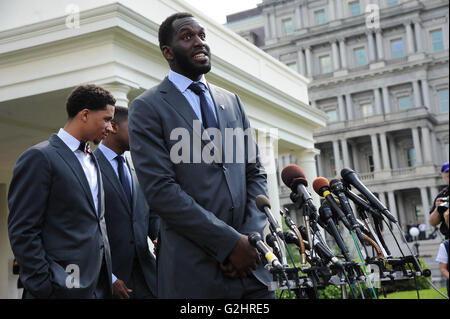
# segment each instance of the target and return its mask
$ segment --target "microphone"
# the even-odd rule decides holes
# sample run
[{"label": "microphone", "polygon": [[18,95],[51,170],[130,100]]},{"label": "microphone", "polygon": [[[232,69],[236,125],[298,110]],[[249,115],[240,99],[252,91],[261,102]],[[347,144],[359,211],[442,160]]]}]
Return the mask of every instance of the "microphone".
[{"label": "microphone", "polygon": [[276,256],[271,252],[269,248],[262,240],[260,234],[256,232],[253,232],[248,235],[248,239],[249,243],[257,249],[265,258],[269,264],[273,267],[278,270],[283,270],[283,267]]},{"label": "microphone", "polygon": [[303,201],[312,211],[316,212],[316,209],[313,204],[311,196],[306,188],[308,185],[305,175],[302,169],[298,165],[294,164],[289,164],[282,170],[281,175],[283,183],[295,193],[299,195]]},{"label": "microphone", "polygon": [[366,197],[369,202],[392,222],[397,223],[396,217],[392,216],[389,211],[372,193],[359,179],[354,171],[350,169],[344,168],[341,172],[342,178],[348,183],[352,185],[362,194]]},{"label": "microphone", "polygon": [[302,236],[298,230],[297,226],[295,224],[288,214],[282,211],[280,211],[281,215],[283,216],[285,220],[285,224],[293,231],[298,238],[299,245],[302,259],[301,261],[303,266],[306,262],[306,258],[305,247],[304,242]]},{"label": "microphone", "polygon": [[269,199],[265,196],[265,195],[261,194],[257,196],[256,196],[255,200],[257,208],[266,215],[270,224],[273,228],[275,233],[282,239],[283,239],[283,233],[281,228],[278,222],[273,215],[271,211],[271,207]]},{"label": "microphone", "polygon": [[351,231],[352,229],[351,225],[347,221],[343,212],[336,201],[331,193],[329,181],[326,178],[322,177],[317,177],[313,182],[313,188],[317,194],[318,194],[322,197],[324,197],[331,208],[337,215],[343,223],[346,228]]},{"label": "microphone", "polygon": [[281,250],[279,247],[278,243],[274,235],[270,234],[267,234],[266,237],[266,242],[272,249],[275,255],[280,259],[282,259]]},{"label": "microphone", "polygon": [[[334,264],[339,266],[342,267],[342,265],[339,261],[337,257],[321,242],[316,238],[314,238],[314,242],[313,243],[314,249],[316,249],[318,254],[325,262],[329,262],[330,261]],[[302,235],[307,232],[306,231],[305,227],[301,225],[298,229]]]},{"label": "microphone", "polygon": [[326,229],[334,238],[338,246],[342,252],[346,261],[352,262],[352,260],[341,236],[336,226],[336,225],[332,219],[333,214],[331,210],[328,206],[324,205],[322,205],[319,209],[319,213],[320,217],[324,222],[327,225]]},{"label": "microphone", "polygon": [[381,219],[383,217],[382,216],[378,211],[374,209],[363,199],[357,195],[347,188],[344,188],[344,191],[348,198],[352,200],[355,204],[361,207],[366,211],[367,211]]}]

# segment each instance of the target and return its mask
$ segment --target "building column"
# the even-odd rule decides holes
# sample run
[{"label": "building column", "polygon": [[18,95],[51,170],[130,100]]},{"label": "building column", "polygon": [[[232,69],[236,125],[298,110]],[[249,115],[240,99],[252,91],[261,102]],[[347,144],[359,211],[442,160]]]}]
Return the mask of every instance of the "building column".
[{"label": "building column", "polygon": [[337,7],[336,5],[337,10],[336,11],[337,15],[337,19],[342,19],[344,16],[343,1],[341,0],[335,0],[337,3]]},{"label": "building column", "polygon": [[385,132],[381,132],[380,134],[380,138],[382,155],[383,169],[386,170],[391,170],[389,155],[388,148],[386,133]]},{"label": "building column", "polygon": [[[434,205],[434,201],[437,196],[439,193],[439,191],[437,187],[435,186],[431,186],[430,189],[430,210],[433,205]],[[429,210],[427,213],[428,214]]]},{"label": "building column", "polygon": [[348,144],[346,139],[341,139],[340,141],[342,149],[343,157],[343,164],[345,168],[349,168],[351,166],[349,153]]},{"label": "building column", "polygon": [[360,168],[359,166],[358,155],[356,143],[352,143],[351,141],[351,150],[353,166],[354,171],[359,172]]},{"label": "building column", "polygon": [[372,91],[374,92],[375,108],[376,114],[382,114],[383,112],[382,113],[381,97],[380,93],[379,88],[376,88]]},{"label": "building column", "polygon": [[415,107],[419,107],[422,106],[420,94],[420,88],[418,80],[414,80],[412,83],[413,89],[414,101],[414,105]]},{"label": "building column", "polygon": [[[338,46],[336,41],[334,39],[331,43],[333,59],[333,70],[336,71],[340,69],[339,57]],[[331,0],[330,2],[332,2]]]},{"label": "building column", "polygon": [[398,214],[396,204],[395,196],[394,191],[389,191],[388,193],[388,197],[389,209],[390,213],[398,220]]},{"label": "building column", "polygon": [[381,169],[380,153],[379,150],[377,134],[375,133],[371,135],[371,141],[372,151],[374,163],[374,171],[380,171]]},{"label": "building column", "polygon": [[349,120],[353,120],[353,109],[352,98],[350,93],[347,93],[346,96],[346,101],[347,115],[347,119]]},{"label": "building column", "polygon": [[316,158],[317,168],[317,175],[320,176],[324,176],[323,171],[323,163],[321,154],[317,154]]},{"label": "building column", "polygon": [[307,72],[307,76],[308,78],[312,78],[313,74],[313,65],[312,60],[311,47],[307,47],[305,50],[306,60]]},{"label": "building column", "polygon": [[422,27],[420,21],[414,21],[414,28],[415,38],[417,46],[417,52],[421,52],[423,51],[423,47],[422,38],[423,40]]},{"label": "building column", "polygon": [[382,33],[381,29],[377,29],[376,32],[376,43],[378,58],[378,60],[384,60],[384,49]]},{"label": "building column", "polygon": [[335,166],[336,171],[336,175],[340,175],[339,174],[342,168],[341,165],[340,155],[339,144],[337,140],[335,140],[331,143],[333,143],[333,150]]},{"label": "building column", "polygon": [[307,75],[306,68],[305,59],[305,55],[303,51],[303,48],[298,48],[298,62],[300,73],[301,75],[305,76]]},{"label": "building column", "polygon": [[412,28],[410,23],[405,23],[404,25],[406,30],[407,40],[407,51],[408,55],[410,55],[414,54],[414,40]]},{"label": "building column", "polygon": [[274,12],[271,12],[269,16],[270,23],[271,37],[272,38],[277,38],[277,27],[276,23],[275,14]]},{"label": "building column", "polygon": [[257,141],[260,152],[261,163],[265,169],[267,176],[267,182],[268,196],[270,200],[271,208],[272,212],[279,223],[281,224],[280,205],[278,180],[276,162],[275,158],[278,158],[278,136],[270,131],[261,130],[257,132]]},{"label": "building column", "polygon": [[345,113],[344,96],[340,94],[337,98],[338,98],[338,102],[339,120],[341,121],[345,121],[346,119]]},{"label": "building column", "polygon": [[416,159],[416,164],[418,165],[422,165],[423,161],[422,158],[422,154],[420,141],[418,129],[417,127],[413,127],[412,130],[413,143],[415,151]]},{"label": "building column", "polygon": [[270,38],[271,34],[270,21],[269,13],[267,12],[265,12],[264,15],[264,29],[265,37],[266,39]]},{"label": "building column", "polygon": [[392,135],[390,139],[388,139],[389,149],[391,157],[392,163],[392,169],[398,169],[399,167],[397,155],[397,148],[395,144],[394,137],[393,139]]},{"label": "building column", "polygon": [[306,1],[301,7],[302,14],[303,18],[303,28],[306,28],[310,26],[309,19],[309,12]]},{"label": "building column", "polygon": [[[425,222],[426,226],[426,230],[431,230],[430,224],[429,221],[429,215],[428,213],[430,209],[431,208],[430,203],[428,196],[427,187],[421,187],[420,190],[420,192],[422,204],[423,221]],[[422,220],[417,221],[420,223],[421,221]]]},{"label": "building column", "polygon": [[388,87],[382,87],[383,102],[384,106],[384,113],[386,114],[391,112],[390,104],[390,100]]},{"label": "building column", "polygon": [[[407,224],[407,220],[404,206],[402,193],[398,191],[397,196],[397,208],[399,220],[400,225],[403,226],[403,224]],[[403,230],[403,227],[402,228]]]},{"label": "building column", "polygon": [[105,84],[101,85],[102,87],[110,92],[116,100],[115,106],[119,106],[126,107],[128,108],[129,100],[127,96],[131,88],[130,86],[120,83],[107,83],[109,84]]},{"label": "building column", "polygon": [[368,39],[369,57],[369,62],[374,62],[376,59],[375,46],[373,34],[371,31],[367,31],[366,34]]},{"label": "building column", "polygon": [[[306,176],[307,181],[309,181],[308,186],[308,191],[310,192],[313,202],[316,207],[320,207],[320,198],[318,194],[314,191],[312,187],[314,179],[317,179],[316,171],[315,156],[320,154],[320,150],[315,148],[307,149],[300,152],[294,153],[297,158],[297,165],[301,166]],[[272,211],[274,209],[272,206]]]},{"label": "building column", "polygon": [[295,24],[295,29],[297,30],[302,28],[302,21],[303,23],[301,16],[301,8],[298,4],[295,8]]},{"label": "building column", "polygon": [[334,0],[329,0],[329,19],[327,20],[332,21],[336,19],[336,17],[335,12],[336,14],[335,4]]},{"label": "building column", "polygon": [[422,142],[424,158],[424,162],[427,163],[431,164],[433,162],[432,155],[433,154],[431,146],[432,146],[432,143],[430,135],[430,131],[428,127],[427,126],[423,126],[422,128],[421,126],[422,138]]},{"label": "building column", "polygon": [[430,99],[430,94],[429,89],[428,82],[426,79],[422,79],[421,81],[422,87],[422,93],[423,97],[424,105],[427,109],[430,109],[431,108]]},{"label": "building column", "polygon": [[339,45],[341,61],[341,68],[343,69],[347,69],[347,51],[346,46],[345,39],[340,39],[339,41]]}]

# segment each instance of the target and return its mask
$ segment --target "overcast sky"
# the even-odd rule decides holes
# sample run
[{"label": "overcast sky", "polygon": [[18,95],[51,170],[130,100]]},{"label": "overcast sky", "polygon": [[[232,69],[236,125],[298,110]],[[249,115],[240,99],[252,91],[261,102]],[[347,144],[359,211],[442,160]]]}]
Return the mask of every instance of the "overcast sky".
[{"label": "overcast sky", "polygon": [[241,11],[257,7],[255,6],[263,1],[261,0],[184,0],[200,11],[201,11],[215,20],[221,24],[226,23],[226,15],[232,14]]}]

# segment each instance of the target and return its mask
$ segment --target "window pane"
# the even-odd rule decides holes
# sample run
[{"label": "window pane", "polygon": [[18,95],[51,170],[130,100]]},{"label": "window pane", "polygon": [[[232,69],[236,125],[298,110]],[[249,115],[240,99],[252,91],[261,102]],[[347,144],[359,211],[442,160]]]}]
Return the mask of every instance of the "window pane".
[{"label": "window pane", "polygon": [[294,33],[294,28],[292,19],[286,19],[288,20],[283,20],[283,22],[285,33],[286,35],[290,35]]},{"label": "window pane", "polygon": [[351,15],[351,16],[355,16],[361,14],[360,3],[358,2],[351,2],[353,3],[349,3],[349,7]]},{"label": "window pane", "polygon": [[354,50],[355,54],[356,64],[358,66],[362,66],[367,64],[367,57],[365,48],[359,48]]},{"label": "window pane", "polygon": [[387,5],[388,7],[393,6],[398,4],[398,0],[387,0]]},{"label": "window pane", "polygon": [[297,64],[298,63],[295,62],[287,64],[288,67],[297,72],[298,72],[298,69]]},{"label": "window pane", "polygon": [[444,47],[442,30],[439,30],[431,32],[431,36],[433,51],[435,52],[444,50]]},{"label": "window pane", "polygon": [[316,24],[322,24],[326,23],[326,17],[325,12],[324,10],[320,10],[315,12],[316,16]]},{"label": "window pane", "polygon": [[373,115],[373,108],[372,104],[362,104],[360,108],[361,108],[361,116],[363,117],[367,117]]},{"label": "window pane", "polygon": [[404,56],[404,52],[403,43],[402,39],[398,39],[400,40],[395,40],[391,41],[391,44],[393,56],[395,58],[399,58]]},{"label": "window pane", "polygon": [[411,108],[411,102],[410,97],[402,97],[398,99],[399,110],[402,110]]},{"label": "window pane", "polygon": [[328,73],[332,72],[332,69],[331,60],[330,56],[322,56],[324,57],[320,57],[320,63],[321,73]]},{"label": "window pane", "polygon": [[440,90],[438,91],[439,95],[439,101],[442,113],[443,112],[449,112],[449,89],[443,89],[445,90]]},{"label": "window pane", "polygon": [[337,112],[336,110],[329,110],[331,111],[326,111],[326,113],[328,116],[328,121],[330,122],[334,122],[338,121]]},{"label": "window pane", "polygon": [[407,152],[407,161],[408,167],[413,167],[415,165],[416,161],[416,156],[415,149],[408,149]]}]

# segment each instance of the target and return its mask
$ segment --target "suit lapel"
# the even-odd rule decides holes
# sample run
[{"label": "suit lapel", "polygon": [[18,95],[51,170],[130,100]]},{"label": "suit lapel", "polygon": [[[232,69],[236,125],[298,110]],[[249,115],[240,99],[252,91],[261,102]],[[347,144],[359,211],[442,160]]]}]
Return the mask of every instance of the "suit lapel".
[{"label": "suit lapel", "polygon": [[138,188],[138,181],[135,169],[132,161],[130,157],[126,155],[125,154],[126,161],[130,170],[132,182],[132,209],[134,210],[136,206],[137,208],[138,202],[137,204]]},{"label": "suit lapel", "polygon": [[[110,183],[113,187],[116,192],[119,196],[125,207],[130,208],[124,191],[120,181],[113,168],[100,149],[97,148],[94,153],[97,159],[102,172],[102,175],[106,177],[106,178]],[[127,212],[130,213],[130,209],[127,209]]]},{"label": "suit lapel", "polygon": [[55,147],[57,152],[70,168],[82,187],[94,212],[96,213],[95,206],[89,184],[86,178],[85,173],[80,163],[75,155],[59,137],[54,133],[50,138],[50,143]]},{"label": "suit lapel", "polygon": [[[209,90],[214,103],[214,105],[216,112],[219,126],[222,138],[222,156],[226,155],[225,154],[225,147],[226,143],[225,139],[226,137],[225,133],[225,129],[227,126],[228,120],[226,116],[225,108],[227,107],[227,103],[225,98],[223,96],[219,91],[215,89],[215,87],[209,84],[208,83]],[[223,158],[221,159],[224,160]]]},{"label": "suit lapel", "polygon": [[166,78],[161,84],[160,91],[163,95],[163,99],[172,107],[176,110],[185,121],[190,129],[200,138],[202,144],[206,145],[210,142],[201,138],[205,130],[201,124],[200,127],[200,131],[194,129],[193,124],[194,120],[200,121],[187,100],[179,90]]}]

